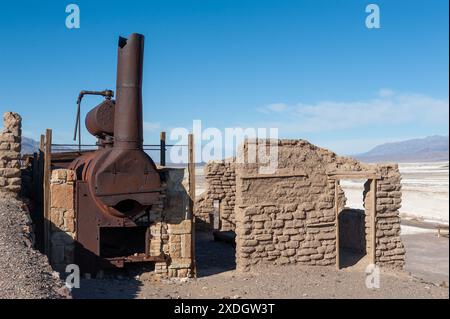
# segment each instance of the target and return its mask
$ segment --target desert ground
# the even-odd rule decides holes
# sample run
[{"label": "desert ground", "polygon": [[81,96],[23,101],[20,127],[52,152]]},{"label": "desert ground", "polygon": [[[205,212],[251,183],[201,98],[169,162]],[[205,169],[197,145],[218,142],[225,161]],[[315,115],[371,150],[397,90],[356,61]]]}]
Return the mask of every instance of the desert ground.
[{"label": "desert ground", "polygon": [[[252,298],[258,299],[273,298],[364,298],[449,298],[449,293],[447,284],[429,282],[407,272],[385,271],[381,272],[379,289],[368,289],[365,284],[366,276],[363,267],[357,266],[336,271],[334,267],[298,266],[269,266],[256,268],[252,272],[242,273],[236,271],[234,261],[234,249],[228,244],[220,242],[215,242],[211,236],[205,233],[197,233],[197,249],[198,279],[180,279],[160,280],[154,277],[151,272],[144,272],[139,268],[129,269],[125,271],[109,272],[105,273],[103,278],[82,279],[80,289],[73,289],[74,298],[128,298],[151,299],[206,298],[231,299]],[[410,258],[417,261],[419,269],[424,269],[422,256],[416,256],[416,252],[410,252]],[[448,263],[448,241],[437,244],[442,251],[446,246]],[[208,253],[202,253],[203,248],[208,248]]]},{"label": "desert ground", "polygon": [[[98,278],[82,279],[81,288],[73,290],[74,298],[220,298],[228,299],[249,298],[413,298],[449,298],[448,282],[449,278],[449,244],[448,237],[437,237],[436,225],[448,225],[448,163],[400,164],[403,175],[402,239],[407,250],[405,271],[382,270],[379,289],[367,289],[365,283],[366,278],[364,261],[336,272],[335,267],[277,266],[266,266],[245,274],[235,271],[234,249],[231,245],[214,241],[211,235],[206,233],[197,233],[197,279],[182,279],[160,280],[154,277],[151,272],[146,272],[139,268],[130,268],[124,271],[106,272]],[[362,182],[348,181],[343,184],[348,201],[347,206],[355,208],[362,208]],[[196,172],[197,176],[197,194],[201,194],[204,188],[203,167],[198,167]]]}]

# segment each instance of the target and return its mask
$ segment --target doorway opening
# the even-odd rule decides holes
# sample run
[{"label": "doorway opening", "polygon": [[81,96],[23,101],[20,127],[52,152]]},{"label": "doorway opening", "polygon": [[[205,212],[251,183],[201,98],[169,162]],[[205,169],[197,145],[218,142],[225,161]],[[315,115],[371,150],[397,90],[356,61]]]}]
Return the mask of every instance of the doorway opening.
[{"label": "doorway opening", "polygon": [[340,267],[343,268],[353,266],[361,262],[367,255],[367,245],[365,221],[366,218],[364,210],[349,208],[344,208],[339,215],[339,239],[340,263]]},{"label": "doorway opening", "polygon": [[[371,174],[367,174],[356,172],[344,172],[346,173],[333,176],[335,183],[336,240],[336,263],[337,269],[354,266],[358,266],[364,267],[375,261],[375,232],[376,230],[375,219],[376,205],[376,179]],[[347,199],[345,205],[341,205],[342,194]]]}]

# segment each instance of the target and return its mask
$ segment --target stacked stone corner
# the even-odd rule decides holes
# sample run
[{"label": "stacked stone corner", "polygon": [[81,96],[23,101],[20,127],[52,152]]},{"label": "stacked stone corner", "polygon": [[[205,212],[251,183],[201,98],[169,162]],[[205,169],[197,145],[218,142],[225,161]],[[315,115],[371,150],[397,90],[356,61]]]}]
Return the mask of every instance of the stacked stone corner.
[{"label": "stacked stone corner", "polygon": [[0,133],[0,191],[9,193],[15,195],[19,194],[21,190],[21,166],[20,162],[21,156],[21,124],[22,120],[19,114],[12,112],[6,112],[3,116],[3,129]]}]

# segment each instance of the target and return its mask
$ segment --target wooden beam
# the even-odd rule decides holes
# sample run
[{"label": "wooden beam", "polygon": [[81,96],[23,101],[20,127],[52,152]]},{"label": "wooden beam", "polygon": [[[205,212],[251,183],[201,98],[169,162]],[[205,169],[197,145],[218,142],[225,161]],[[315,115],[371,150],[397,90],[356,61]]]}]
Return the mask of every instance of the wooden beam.
[{"label": "wooden beam", "polygon": [[377,188],[377,183],[376,179],[372,179],[370,184],[371,194],[372,192],[371,211],[371,243],[371,260],[373,264],[376,264],[376,230],[377,232],[376,225],[376,220],[377,220],[376,216]]},{"label": "wooden beam", "polygon": [[381,179],[381,175],[375,172],[367,171],[330,171],[332,172],[327,172],[328,177],[332,179]]},{"label": "wooden beam", "polygon": [[160,166],[166,166],[166,132],[161,132],[160,135]]},{"label": "wooden beam", "polygon": [[378,173],[374,170],[342,170],[336,169],[338,170],[330,170],[326,172],[328,176],[329,175],[343,175],[348,174],[352,175],[352,174],[356,175],[361,174],[371,174],[373,175]]},{"label": "wooden beam", "polygon": [[194,213],[195,209],[195,198],[196,194],[195,189],[196,186],[195,181],[195,156],[194,149],[195,151],[194,139],[194,135],[189,133],[188,140],[188,163],[189,185],[189,212],[191,220],[191,247],[192,269],[192,274],[195,278],[197,272],[196,268],[195,247],[195,217]]},{"label": "wooden beam", "polygon": [[264,174],[252,175],[248,175],[240,176],[241,179],[260,179],[279,178],[284,178],[303,177],[307,177],[307,174],[305,173],[294,173],[292,174]]},{"label": "wooden beam", "polygon": [[340,257],[339,228],[339,204],[338,200],[339,188],[339,180],[335,180],[335,213],[336,241],[336,267],[338,271],[340,268]]},{"label": "wooden beam", "polygon": [[50,214],[50,189],[51,167],[51,154],[52,134],[52,130],[47,128],[45,136],[44,159],[43,185],[43,205],[44,227],[44,243],[45,251],[50,260],[50,233],[51,229]]}]

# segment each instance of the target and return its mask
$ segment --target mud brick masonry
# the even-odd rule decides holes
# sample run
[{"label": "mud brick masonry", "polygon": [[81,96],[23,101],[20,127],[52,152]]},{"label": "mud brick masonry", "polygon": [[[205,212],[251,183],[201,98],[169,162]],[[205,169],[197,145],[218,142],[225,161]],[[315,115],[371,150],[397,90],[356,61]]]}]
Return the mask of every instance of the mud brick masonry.
[{"label": "mud brick masonry", "polygon": [[16,194],[20,193],[21,187],[21,166],[20,162],[21,142],[21,117],[17,113],[7,112],[3,116],[3,129],[0,133],[0,191],[5,191]]},{"label": "mud brick masonry", "polygon": [[[340,179],[365,179],[363,233],[364,253],[370,256],[371,261],[379,265],[401,268],[404,264],[405,250],[400,238],[400,224],[399,209],[401,205],[401,178],[397,164],[366,165],[350,158],[338,156],[333,152],[315,146],[304,140],[278,140],[278,170],[273,174],[259,174],[259,164],[244,164],[228,161],[208,163],[205,168],[206,191],[197,201],[196,210],[197,220],[207,224],[212,222],[209,215],[215,211],[214,201],[219,201],[221,230],[236,230],[236,259],[237,269],[248,270],[254,265],[266,263],[278,264],[339,265],[339,242],[342,231],[352,231],[359,226],[350,222],[350,227],[339,229],[344,214],[346,199],[344,193],[339,184]],[[267,143],[266,141],[246,141],[243,150],[245,159],[251,143]]]},{"label": "mud brick masonry", "polygon": [[196,205],[197,228],[206,230],[210,230],[214,228],[215,211],[220,216],[216,223],[216,228],[223,231],[235,231],[235,214],[234,216],[236,187],[235,164],[233,159],[227,160],[210,162],[205,166],[204,171],[206,190],[197,200]]},{"label": "mud brick masonry", "polygon": [[[152,236],[150,240],[150,256],[159,256],[162,252],[166,258],[166,262],[156,262],[155,267],[155,272],[163,276],[174,277],[191,277],[193,259],[192,252],[192,222],[188,215],[187,209],[188,203],[188,184],[184,169],[170,168],[160,168],[159,170],[165,191],[161,196],[160,203],[151,208],[150,217],[151,221],[150,232]],[[74,171],[66,169],[57,169],[52,171],[50,190],[50,196],[51,239],[50,260],[53,267],[58,271],[64,271],[67,264],[74,263],[75,244],[77,229],[75,203],[75,189],[76,175]]]}]

